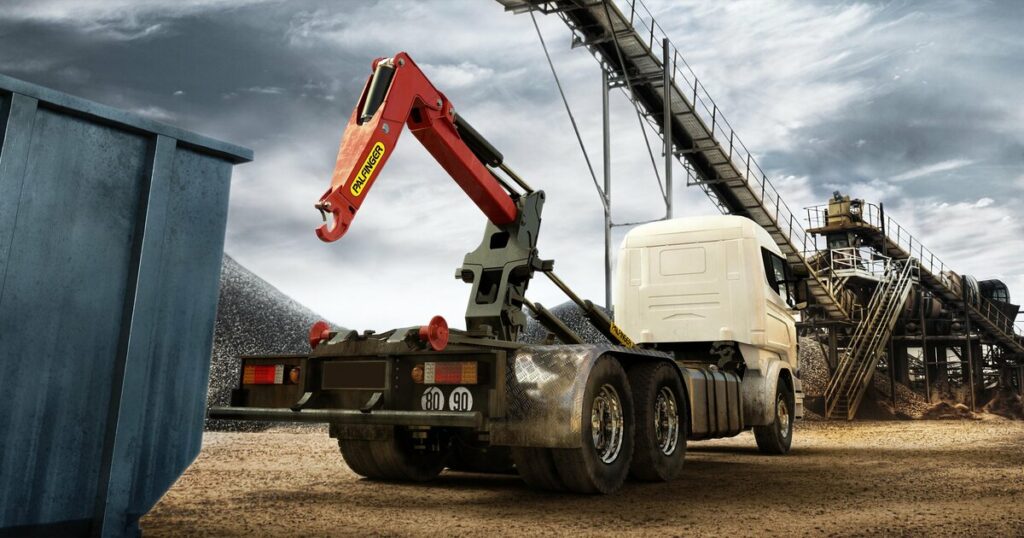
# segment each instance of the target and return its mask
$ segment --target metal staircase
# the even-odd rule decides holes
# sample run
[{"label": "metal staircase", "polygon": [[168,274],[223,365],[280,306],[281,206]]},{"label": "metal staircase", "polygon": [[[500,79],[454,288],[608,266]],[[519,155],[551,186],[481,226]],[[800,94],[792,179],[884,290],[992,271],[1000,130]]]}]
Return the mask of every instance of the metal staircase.
[{"label": "metal staircase", "polygon": [[831,378],[825,393],[826,419],[838,418],[853,419],[865,392],[870,383],[877,364],[883,353],[902,310],[918,277],[918,264],[915,258],[900,261],[892,260],[886,262],[887,266],[868,304],[864,320],[858,324],[848,347],[841,356],[838,366]]},{"label": "metal staircase", "polygon": [[804,230],[799,220],[788,207],[676,48],[671,43],[642,0],[498,0],[507,10],[516,13],[535,12],[558,15],[572,31],[574,47],[585,46],[606,72],[610,85],[623,89],[644,117],[664,137],[669,132],[675,157],[687,168],[689,183],[700,187],[723,213],[748,217],[766,229],[784,254],[794,273],[806,280],[808,293],[829,320],[849,321],[853,298],[818,273],[809,261],[819,255],[814,236]]},{"label": "metal staircase", "polygon": [[[917,239],[874,204],[864,203],[860,220],[849,225],[845,228],[855,232],[866,241],[867,245],[896,259],[917,258],[920,269],[920,284],[952,310],[963,312],[970,317],[972,324],[994,342],[1011,352],[1024,354],[1024,332],[1019,325],[992,301],[984,297],[965,293],[963,279]],[[823,226],[827,220],[827,205],[807,208],[808,228],[813,229]]]}]

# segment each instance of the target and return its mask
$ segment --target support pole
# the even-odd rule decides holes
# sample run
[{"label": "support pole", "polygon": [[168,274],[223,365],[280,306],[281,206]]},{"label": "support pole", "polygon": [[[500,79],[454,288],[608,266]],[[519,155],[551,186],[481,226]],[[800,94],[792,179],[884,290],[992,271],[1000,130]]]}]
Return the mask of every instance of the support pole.
[{"label": "support pole", "polygon": [[963,286],[963,300],[965,323],[965,348],[967,359],[967,367],[970,395],[970,408],[972,412],[976,412],[976,400],[975,379],[974,362],[971,338],[972,331],[967,292],[967,286]]},{"label": "support pole", "polygon": [[672,93],[671,89],[672,73],[670,64],[671,56],[669,38],[663,38],[663,68],[664,72],[663,89],[664,95],[663,124],[663,132],[665,160],[665,172],[666,218],[673,219],[673,188],[672,175],[673,161],[672,124]]},{"label": "support pole", "polygon": [[[880,202],[878,203],[879,210],[879,214],[880,228],[882,236],[881,247],[881,254],[884,256],[888,256],[887,247],[888,239],[886,228],[886,221],[885,216],[884,203]],[[909,259],[906,263],[910,263]]]},{"label": "support pole", "polygon": [[949,377],[948,346],[944,344],[940,344],[935,347],[933,355],[933,363],[935,367],[936,377],[936,381],[948,384],[949,382]]},{"label": "support pole", "polygon": [[921,306],[920,311],[921,345],[921,352],[922,364],[924,372],[925,394],[927,403],[931,405],[930,369],[928,357],[927,335],[925,309],[926,307],[925,292],[921,289],[919,296]]},{"label": "support pole", "polygon": [[605,201],[604,210],[605,286],[605,308],[612,311],[612,294],[611,281],[612,277],[611,258],[611,235],[612,231],[611,208],[611,172],[610,149],[610,125],[609,102],[609,83],[607,71],[602,71],[603,150],[603,190],[602,195]]},{"label": "support pole", "polygon": [[895,391],[896,392],[895,348],[893,340],[890,336],[889,343],[889,347],[888,351],[889,355],[888,359],[889,367],[890,387],[891,405],[895,414],[897,402]]},{"label": "support pole", "polygon": [[836,324],[830,324],[828,331],[828,338],[829,342],[828,355],[827,359],[830,367],[833,371],[838,367],[838,337],[837,332],[839,329]]}]

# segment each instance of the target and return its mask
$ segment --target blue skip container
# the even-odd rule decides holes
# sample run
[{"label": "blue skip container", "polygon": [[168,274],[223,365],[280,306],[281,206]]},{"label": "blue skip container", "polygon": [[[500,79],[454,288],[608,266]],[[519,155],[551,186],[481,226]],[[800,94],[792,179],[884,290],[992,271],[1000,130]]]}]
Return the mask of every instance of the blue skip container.
[{"label": "blue skip container", "polygon": [[0,384],[6,393],[0,400],[0,535],[138,535],[138,522],[192,462],[200,450],[232,166],[252,160],[252,151],[0,75]]}]

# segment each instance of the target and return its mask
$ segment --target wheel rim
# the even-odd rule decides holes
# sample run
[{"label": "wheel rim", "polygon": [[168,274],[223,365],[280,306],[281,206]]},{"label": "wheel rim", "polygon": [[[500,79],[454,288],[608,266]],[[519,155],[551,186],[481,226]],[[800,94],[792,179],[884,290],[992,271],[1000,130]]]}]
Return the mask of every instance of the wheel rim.
[{"label": "wheel rim", "polygon": [[662,387],[657,394],[654,405],[654,423],[657,445],[663,455],[671,455],[676,450],[679,435],[679,415],[675,395],[669,387]]},{"label": "wheel rim", "polygon": [[624,419],[622,406],[617,391],[610,384],[605,384],[599,390],[593,401],[591,419],[593,447],[602,462],[608,464],[615,461],[622,446],[624,430]]},{"label": "wheel rim", "polygon": [[785,436],[788,436],[790,429],[790,425],[791,421],[788,406],[784,397],[779,397],[777,404],[777,411],[776,411],[781,433]]}]

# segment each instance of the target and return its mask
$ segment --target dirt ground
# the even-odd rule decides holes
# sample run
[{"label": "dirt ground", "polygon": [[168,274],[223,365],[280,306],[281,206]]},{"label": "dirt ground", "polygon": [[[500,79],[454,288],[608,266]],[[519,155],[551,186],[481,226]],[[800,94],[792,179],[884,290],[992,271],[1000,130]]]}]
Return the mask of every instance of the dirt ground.
[{"label": "dirt ground", "polygon": [[980,421],[919,421],[835,423],[799,422],[792,453],[783,457],[759,456],[749,433],[733,439],[691,444],[683,479],[667,484],[628,483],[618,494],[600,497],[553,494],[529,490],[516,476],[490,476],[447,472],[430,485],[386,484],[361,479],[345,466],[334,442],[324,433],[207,433],[199,458],[140,525],[147,536],[213,535],[509,535],[626,534],[747,536],[754,535],[1024,535],[1024,423],[995,419]]}]

